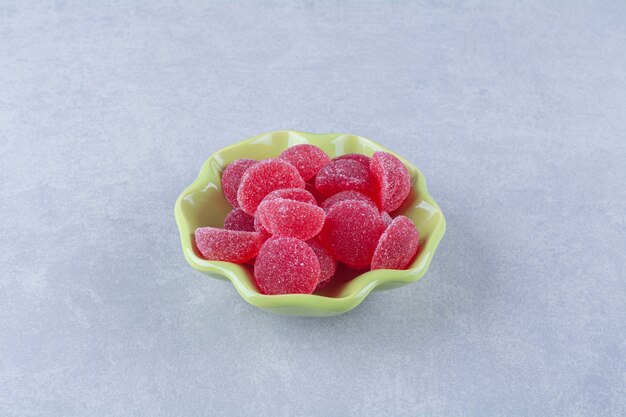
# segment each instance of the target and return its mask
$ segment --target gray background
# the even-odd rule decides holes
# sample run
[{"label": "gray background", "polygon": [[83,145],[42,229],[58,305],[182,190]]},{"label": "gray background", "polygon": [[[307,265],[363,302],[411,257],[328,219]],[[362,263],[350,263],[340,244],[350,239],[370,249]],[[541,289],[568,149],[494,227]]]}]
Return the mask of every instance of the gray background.
[{"label": "gray background", "polygon": [[[624,2],[397,2],[197,3],[114,2],[102,6],[60,1],[46,3],[0,2],[0,416],[261,415],[626,416],[626,8]],[[306,131],[355,133],[378,140],[411,160],[425,172],[431,192],[445,211],[449,227],[429,272],[419,283],[395,291],[372,294],[358,309],[334,319],[277,317],[246,305],[229,284],[212,280],[191,269],[183,259],[173,215],[174,199],[195,177],[205,158],[221,147],[266,131],[287,128]]]}]

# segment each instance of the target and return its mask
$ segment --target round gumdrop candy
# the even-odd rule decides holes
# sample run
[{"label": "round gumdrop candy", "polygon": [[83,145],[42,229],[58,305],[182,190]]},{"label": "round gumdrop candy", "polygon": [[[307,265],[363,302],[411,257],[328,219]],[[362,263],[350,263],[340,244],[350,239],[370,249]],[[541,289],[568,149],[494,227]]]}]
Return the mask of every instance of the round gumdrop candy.
[{"label": "round gumdrop candy", "polygon": [[308,144],[300,144],[288,148],[280,154],[278,158],[290,163],[296,168],[304,180],[307,181],[315,176],[323,166],[331,160],[321,149],[316,146]]},{"label": "round gumdrop candy", "polygon": [[378,186],[378,197],[381,210],[390,212],[398,208],[404,201],[409,194],[411,177],[408,171],[402,162],[395,156],[386,152],[374,152],[370,166],[371,172]]},{"label": "round gumdrop candy", "polygon": [[419,239],[419,233],[412,221],[407,217],[400,215],[394,219],[381,236],[379,240],[371,262],[371,269],[405,269],[409,266],[417,251]]},{"label": "round gumdrop candy", "polygon": [[393,219],[388,213],[383,211],[382,213],[381,211],[381,216],[386,226],[389,226],[393,220]]},{"label": "round gumdrop candy", "polygon": [[264,200],[258,207],[258,216],[263,227],[269,232],[274,235],[294,237],[304,240],[307,240],[317,235],[320,231],[324,223],[325,215],[324,210],[315,205],[298,201],[277,198],[270,200]]},{"label": "round gumdrop candy", "polygon": [[334,258],[351,268],[359,270],[368,268],[380,236],[385,229],[385,225],[378,210],[366,202],[360,201],[346,200],[336,204],[327,212],[326,220],[320,234],[320,240],[322,244]]},{"label": "round gumdrop candy", "polygon": [[310,192],[305,189],[299,188],[288,188],[286,189],[279,189],[271,192],[262,200],[265,201],[280,198],[290,200],[298,201],[315,205],[317,205],[316,199],[314,197]]},{"label": "round gumdrop candy", "polygon": [[237,194],[237,199],[241,208],[250,215],[254,215],[259,204],[267,194],[277,189],[290,188],[304,188],[305,183],[295,167],[289,163],[278,159],[272,159],[259,162],[248,169],[243,176]]},{"label": "round gumdrop candy", "polygon": [[254,276],[261,293],[269,295],[299,293],[309,294],[313,292],[320,279],[320,265],[316,255],[309,245],[303,241],[292,237],[272,237],[263,244],[256,259],[254,270]]},{"label": "round gumdrop candy", "polygon": [[255,231],[254,224],[254,218],[243,211],[239,208],[235,208],[229,212],[224,221],[224,229],[239,231],[248,231],[253,232]]},{"label": "round gumdrop candy", "polygon": [[317,175],[315,181],[315,188],[322,194],[328,197],[333,195],[342,191],[350,190],[362,192],[369,195],[373,189],[373,182],[368,168],[361,163],[354,160],[346,159],[332,161],[324,166]]},{"label": "round gumdrop candy", "polygon": [[261,246],[262,242],[260,234],[255,232],[238,231],[207,227],[202,227],[195,230],[195,240],[197,248],[203,257],[208,260],[223,261],[238,263],[243,263],[257,255]]},{"label": "round gumdrop candy", "polygon": [[340,192],[326,199],[320,206],[327,212],[333,206],[338,203],[342,201],[350,200],[357,201],[361,201],[365,202],[369,204],[373,207],[377,208],[376,203],[369,197],[364,194],[357,191],[348,190]]},{"label": "round gumdrop candy", "polygon": [[222,175],[221,181],[224,194],[229,203],[234,207],[239,207],[237,199],[237,192],[243,175],[247,169],[258,162],[251,159],[239,159],[234,161],[227,166]]},{"label": "round gumdrop candy", "polygon": [[317,238],[313,238],[305,242],[311,247],[318,259],[320,266],[320,277],[319,282],[316,287],[316,290],[321,288],[327,284],[336,272],[337,264],[336,260],[325,250]]},{"label": "round gumdrop candy", "polygon": [[367,167],[369,167],[371,159],[371,158],[365,155],[356,153],[351,153],[349,154],[345,154],[337,157],[332,160],[338,160],[347,159],[354,160],[360,162]]}]

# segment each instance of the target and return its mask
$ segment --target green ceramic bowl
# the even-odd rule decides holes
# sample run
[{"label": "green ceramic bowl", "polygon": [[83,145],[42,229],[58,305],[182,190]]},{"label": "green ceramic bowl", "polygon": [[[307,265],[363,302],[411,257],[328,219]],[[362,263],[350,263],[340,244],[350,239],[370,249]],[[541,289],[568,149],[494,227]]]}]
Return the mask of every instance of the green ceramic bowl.
[{"label": "green ceramic bowl", "polygon": [[221,261],[208,261],[201,258],[194,244],[194,230],[203,226],[222,227],[226,215],[231,209],[221,190],[220,175],[229,163],[239,158],[264,159],[278,156],[284,149],[297,144],[308,143],[320,147],[331,157],[352,153],[371,155],[376,151],[393,152],[373,141],[359,136],[344,134],[315,134],[293,131],[276,131],[257,136],[223,149],[210,156],[203,166],[196,180],[182,192],[175,204],[175,216],[179,231],[184,256],[192,267],[216,278],[230,280],[243,299],[254,306],[276,313],[305,316],[330,316],[345,313],[360,304],[371,291],[395,288],[417,281],[424,275],[445,232],[446,224],[441,209],[428,193],[424,176],[415,166],[397,154],[409,171],[412,178],[412,189],[406,201],[393,215],[402,214],[412,219],[420,233],[419,249],[416,258],[407,270],[375,270],[356,275],[348,270],[340,271],[340,277],[316,294],[264,295],[259,292],[253,280],[252,271],[249,267]]}]

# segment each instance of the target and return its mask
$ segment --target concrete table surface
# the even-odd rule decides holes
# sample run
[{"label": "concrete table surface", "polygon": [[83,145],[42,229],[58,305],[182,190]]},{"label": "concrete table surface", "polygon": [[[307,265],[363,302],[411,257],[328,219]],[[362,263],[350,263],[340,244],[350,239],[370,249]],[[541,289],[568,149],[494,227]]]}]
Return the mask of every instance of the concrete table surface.
[{"label": "concrete table surface", "polygon": [[[626,416],[626,8],[624,2],[359,2],[114,2],[104,5],[59,0],[47,2],[0,2],[0,416],[198,416],[202,415],[343,416]],[[416,285],[372,295],[354,311],[333,319],[277,317],[246,305],[229,284],[207,278],[187,266],[180,249],[172,208],[178,193],[194,179],[206,156],[233,142],[275,129],[355,133],[381,142],[413,161],[426,175],[430,190],[447,215],[448,230],[428,274]]]}]

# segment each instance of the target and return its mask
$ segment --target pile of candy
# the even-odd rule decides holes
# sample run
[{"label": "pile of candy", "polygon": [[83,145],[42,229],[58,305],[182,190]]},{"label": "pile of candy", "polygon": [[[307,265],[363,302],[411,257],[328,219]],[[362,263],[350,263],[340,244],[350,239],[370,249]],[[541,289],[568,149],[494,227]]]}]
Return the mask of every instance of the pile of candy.
[{"label": "pile of candy", "polygon": [[399,208],[410,192],[410,175],[402,162],[396,156],[383,152],[377,152],[371,157],[359,154],[346,154],[331,160],[320,148],[305,143],[288,148],[276,158],[260,161],[241,159],[232,162],[224,171],[221,179],[223,192],[233,208],[224,221],[224,228],[200,227],[195,232],[196,247],[205,259],[252,265],[257,286],[262,294],[312,293],[329,283],[335,274],[338,261],[355,270],[382,269],[406,269],[414,258],[418,248],[418,232],[411,220],[402,215],[392,218],[389,213]]}]

